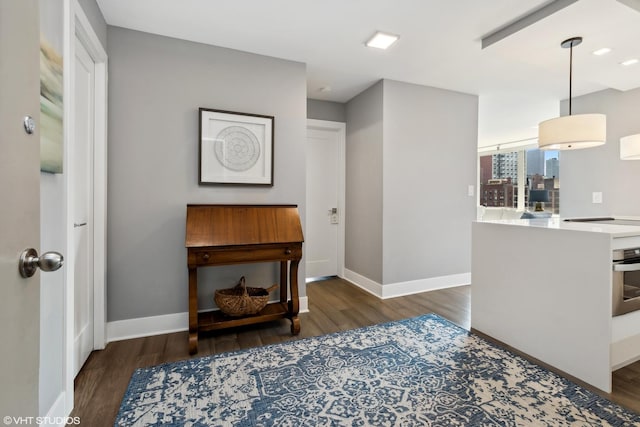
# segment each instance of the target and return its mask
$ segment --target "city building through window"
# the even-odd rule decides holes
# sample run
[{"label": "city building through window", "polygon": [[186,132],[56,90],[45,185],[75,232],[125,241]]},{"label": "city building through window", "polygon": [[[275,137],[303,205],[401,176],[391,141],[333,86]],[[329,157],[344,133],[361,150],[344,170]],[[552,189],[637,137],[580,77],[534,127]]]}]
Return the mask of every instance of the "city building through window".
[{"label": "city building through window", "polygon": [[521,210],[533,210],[533,206],[529,206],[529,195],[531,190],[548,190],[549,202],[545,203],[544,210],[558,215],[560,207],[560,157],[558,151],[543,151],[536,148],[527,149],[522,148],[514,151],[498,151],[490,153],[481,153],[479,160],[479,204],[488,207],[506,207]]}]

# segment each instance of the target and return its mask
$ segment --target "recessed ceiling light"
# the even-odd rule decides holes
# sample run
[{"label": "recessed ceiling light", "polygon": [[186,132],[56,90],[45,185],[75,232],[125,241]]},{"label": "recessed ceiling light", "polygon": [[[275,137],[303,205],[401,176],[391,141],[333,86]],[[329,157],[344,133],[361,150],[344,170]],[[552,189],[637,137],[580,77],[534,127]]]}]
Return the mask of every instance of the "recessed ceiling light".
[{"label": "recessed ceiling light", "polygon": [[608,48],[604,47],[606,48],[601,48],[596,50],[591,53],[594,55],[600,56],[611,52],[612,49]]},{"label": "recessed ceiling light", "polygon": [[640,60],[636,58],[632,58],[634,59],[630,59],[622,62],[619,64],[625,66],[633,65],[639,62],[640,62]]},{"label": "recessed ceiling light", "polygon": [[366,46],[381,49],[387,49],[399,39],[399,36],[391,34],[378,31],[366,42]]}]

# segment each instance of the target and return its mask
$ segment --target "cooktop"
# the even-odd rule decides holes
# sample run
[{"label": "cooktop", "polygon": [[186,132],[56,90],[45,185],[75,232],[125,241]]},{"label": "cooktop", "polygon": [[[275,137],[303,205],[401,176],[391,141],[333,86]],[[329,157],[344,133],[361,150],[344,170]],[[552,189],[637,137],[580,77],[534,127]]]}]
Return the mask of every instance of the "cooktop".
[{"label": "cooktop", "polygon": [[594,218],[581,218],[565,219],[565,221],[570,222],[586,222],[604,224],[627,225],[640,226],[640,219],[635,220],[633,219],[618,219],[611,217],[598,217]]}]

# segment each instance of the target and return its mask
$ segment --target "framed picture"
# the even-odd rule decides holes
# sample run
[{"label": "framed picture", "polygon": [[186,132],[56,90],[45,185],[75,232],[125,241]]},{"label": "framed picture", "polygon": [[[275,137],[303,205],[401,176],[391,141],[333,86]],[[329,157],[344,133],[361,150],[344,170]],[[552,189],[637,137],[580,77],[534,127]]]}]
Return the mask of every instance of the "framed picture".
[{"label": "framed picture", "polygon": [[274,117],[261,115],[200,108],[199,113],[199,184],[213,184],[258,185],[273,186],[273,139]]}]

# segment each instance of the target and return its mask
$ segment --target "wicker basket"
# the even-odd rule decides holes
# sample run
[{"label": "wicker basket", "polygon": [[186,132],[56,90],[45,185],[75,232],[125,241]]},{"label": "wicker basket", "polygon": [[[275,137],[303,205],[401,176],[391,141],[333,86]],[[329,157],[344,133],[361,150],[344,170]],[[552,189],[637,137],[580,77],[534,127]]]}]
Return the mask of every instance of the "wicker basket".
[{"label": "wicker basket", "polygon": [[246,287],[245,277],[243,275],[235,287],[227,289],[216,290],[214,294],[214,301],[223,313],[230,316],[238,316],[253,315],[258,313],[267,305],[269,298],[269,293],[277,288],[277,283],[267,289],[263,288]]}]

